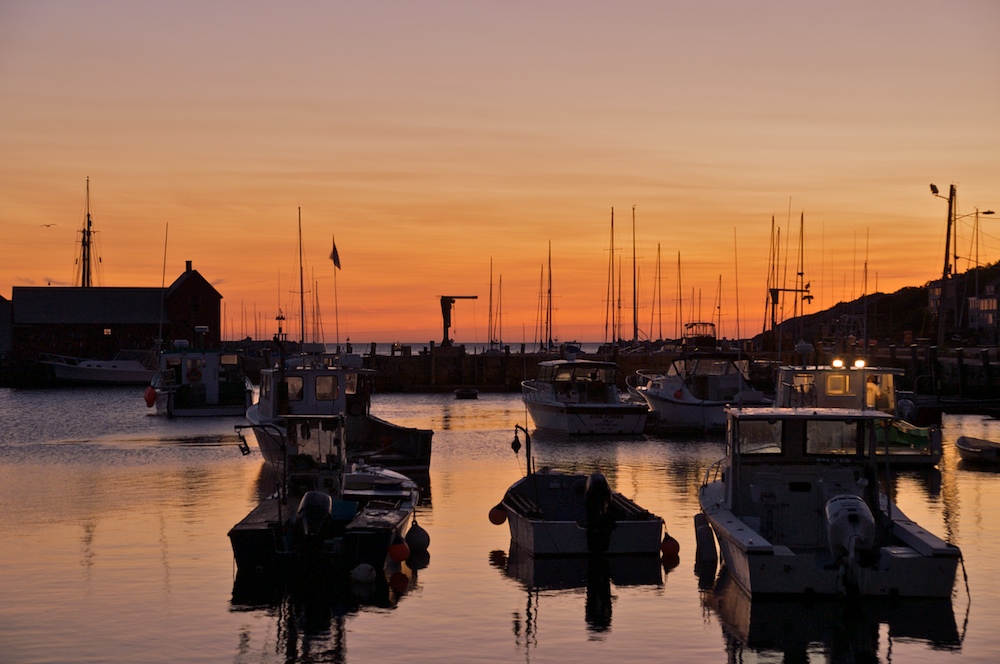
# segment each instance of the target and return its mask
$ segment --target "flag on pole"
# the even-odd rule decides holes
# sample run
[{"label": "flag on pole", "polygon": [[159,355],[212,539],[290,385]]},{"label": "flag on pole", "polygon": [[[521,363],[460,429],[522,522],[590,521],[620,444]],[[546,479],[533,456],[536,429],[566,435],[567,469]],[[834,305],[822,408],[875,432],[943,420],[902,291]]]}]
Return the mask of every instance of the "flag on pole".
[{"label": "flag on pole", "polygon": [[339,254],[335,242],[334,238],[332,252],[330,256],[336,268],[341,269],[341,264]]}]

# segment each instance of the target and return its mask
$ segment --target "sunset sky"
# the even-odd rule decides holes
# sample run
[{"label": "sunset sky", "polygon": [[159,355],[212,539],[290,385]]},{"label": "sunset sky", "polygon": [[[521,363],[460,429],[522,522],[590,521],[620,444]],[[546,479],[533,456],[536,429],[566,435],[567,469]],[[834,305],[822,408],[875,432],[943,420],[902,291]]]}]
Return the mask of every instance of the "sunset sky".
[{"label": "sunset sky", "polygon": [[[440,342],[442,295],[478,295],[456,303],[452,336],[461,343],[486,344],[492,258],[494,295],[502,274],[502,336],[505,343],[533,342],[550,241],[554,335],[562,340],[603,341],[605,335],[611,209],[615,210],[616,254],[622,263],[624,336],[632,337],[632,217],[634,205],[640,337],[675,336],[679,291],[684,322],[718,316],[722,336],[750,336],[762,330],[773,216],[787,252],[787,288],[794,285],[800,215],[804,215],[804,274],[815,296],[807,314],[863,294],[866,256],[869,291],[888,292],[941,277],[948,202],[932,196],[928,184],[958,186],[959,267],[1000,260],[1000,215],[981,216],[978,243],[973,235],[976,208],[1000,211],[1000,1],[701,2],[65,2],[0,0],[0,295],[10,298],[12,286],[73,285],[89,176],[103,286],[159,286],[174,280],[188,259],[223,294],[229,336],[272,335],[279,305],[298,337],[297,210],[301,208],[308,300],[318,291],[324,341]],[[329,257],[334,235],[343,267],[336,275]],[[662,298],[653,299],[659,246]]]}]

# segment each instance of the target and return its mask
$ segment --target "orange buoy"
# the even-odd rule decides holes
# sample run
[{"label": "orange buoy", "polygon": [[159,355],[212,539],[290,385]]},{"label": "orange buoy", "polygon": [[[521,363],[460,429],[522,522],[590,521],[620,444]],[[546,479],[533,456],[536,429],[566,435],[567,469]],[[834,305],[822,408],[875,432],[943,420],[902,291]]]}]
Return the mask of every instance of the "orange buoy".
[{"label": "orange buoy", "polygon": [[144,393],[144,399],[146,403],[147,407],[153,407],[155,403],[156,397],[156,391],[152,386],[148,386]]},{"label": "orange buoy", "polygon": [[389,548],[389,554],[392,561],[398,563],[406,560],[409,556],[410,551],[409,547],[403,538],[398,535],[397,534]]},{"label": "orange buoy", "polygon": [[489,511],[489,521],[495,525],[501,525],[507,520],[507,513],[505,508],[500,504],[498,504]]},{"label": "orange buoy", "polygon": [[671,536],[667,533],[662,541],[660,547],[660,551],[663,557],[670,557],[670,558],[678,556],[679,552],[679,543]]}]

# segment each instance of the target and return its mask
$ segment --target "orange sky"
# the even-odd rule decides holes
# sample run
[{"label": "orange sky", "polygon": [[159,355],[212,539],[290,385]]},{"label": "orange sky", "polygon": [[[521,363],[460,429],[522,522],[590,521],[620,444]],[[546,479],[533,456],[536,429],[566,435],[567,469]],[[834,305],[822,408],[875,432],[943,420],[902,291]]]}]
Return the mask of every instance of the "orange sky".
[{"label": "orange sky", "polygon": [[[223,294],[232,337],[254,332],[253,311],[268,319],[258,332],[269,337],[279,303],[297,332],[296,219],[301,206],[308,278],[319,286],[324,340],[425,342],[441,339],[440,295],[479,295],[456,305],[454,339],[486,344],[491,257],[495,283],[503,279],[503,341],[514,344],[535,339],[541,270],[551,240],[555,337],[600,342],[605,335],[610,210],[615,207],[618,255],[625,259],[624,336],[631,337],[631,213],[635,205],[641,336],[659,337],[660,309],[652,309],[657,244],[661,252],[663,333],[673,337],[677,322],[677,258],[680,253],[684,320],[710,318],[721,278],[721,335],[761,332],[772,215],[790,245],[789,288],[793,285],[800,212],[805,214],[805,275],[816,297],[807,312],[861,295],[866,254],[869,292],[922,284],[941,275],[947,202],[932,197],[927,184],[958,185],[961,270],[978,251],[971,234],[974,211],[1000,207],[1000,3],[992,1],[900,2],[512,3],[0,2],[0,294],[8,298],[14,285],[72,284],[88,176],[105,286],[160,286],[166,242],[168,284],[189,260]],[[1000,260],[1000,216],[983,217],[978,252],[980,262]],[[336,276],[336,319],[330,247],[334,234],[344,267]]]}]

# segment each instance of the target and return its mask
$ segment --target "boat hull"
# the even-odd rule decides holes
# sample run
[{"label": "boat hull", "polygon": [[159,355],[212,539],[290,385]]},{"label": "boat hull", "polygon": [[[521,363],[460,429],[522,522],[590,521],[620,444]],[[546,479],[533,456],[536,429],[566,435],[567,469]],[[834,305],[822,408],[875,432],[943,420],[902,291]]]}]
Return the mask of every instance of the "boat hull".
[{"label": "boat hull", "polygon": [[992,465],[1000,465],[1000,444],[992,441],[966,436],[959,436],[955,444],[962,460],[970,463]]},{"label": "boat hull", "polygon": [[634,435],[643,433],[648,415],[648,409],[645,405],[626,404],[552,404],[535,401],[526,401],[526,406],[537,430],[546,432],[570,435]]},{"label": "boat hull", "polygon": [[538,472],[521,479],[509,488],[501,503],[509,525],[512,544],[536,556],[635,555],[650,555],[659,553],[665,530],[663,520],[643,509],[619,493],[607,491],[607,510],[597,517],[589,512],[587,495],[588,475]]},{"label": "boat hull", "polygon": [[80,360],[78,364],[69,364],[58,362],[42,362],[50,367],[56,380],[61,382],[81,384],[127,385],[147,385],[157,372],[147,368],[137,361],[116,361]]},{"label": "boat hull", "polygon": [[960,553],[958,549],[927,533],[893,507],[892,529],[897,541],[880,547],[875,563],[851,569],[851,588],[845,587],[845,571],[841,562],[825,547],[792,548],[771,542],[732,512],[718,506],[724,489],[720,481],[703,486],[700,498],[703,512],[717,539],[724,564],[733,580],[752,596],[812,594],[833,596],[851,594],[864,596],[949,597],[953,589]]}]

